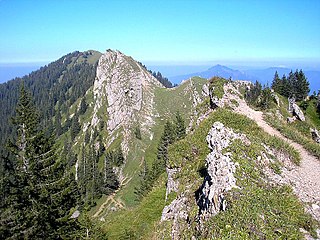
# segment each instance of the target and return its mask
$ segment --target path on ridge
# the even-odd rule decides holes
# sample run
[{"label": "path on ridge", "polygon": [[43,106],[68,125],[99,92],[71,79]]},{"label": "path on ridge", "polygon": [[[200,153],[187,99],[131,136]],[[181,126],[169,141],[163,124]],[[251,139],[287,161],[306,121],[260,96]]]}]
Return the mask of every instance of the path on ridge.
[{"label": "path on ridge", "polygon": [[295,149],[300,153],[301,157],[301,162],[299,166],[295,166],[291,168],[283,168],[281,175],[285,180],[291,184],[295,193],[299,198],[302,201],[306,203],[311,203],[311,205],[307,207],[308,211],[320,222],[320,160],[315,157],[305,150],[303,146],[283,136],[280,132],[269,125],[267,123],[263,118],[263,112],[254,110],[248,106],[245,100],[241,99],[233,94],[228,94],[228,90],[224,92],[227,93],[224,98],[235,99],[240,104],[236,107],[235,111],[240,114],[244,115],[253,120],[266,132],[271,135],[273,135],[282,139],[291,145]]},{"label": "path on ridge", "polygon": [[[116,199],[115,197],[117,193],[121,188],[125,186],[131,181],[133,177],[137,172],[139,170],[136,170],[133,175],[129,178],[128,176],[123,177],[120,182],[119,184],[119,188],[117,190],[107,197],[107,198],[100,206],[93,216],[95,218],[99,216],[103,211],[112,205],[112,203],[116,206],[120,208],[120,209],[125,208],[125,204],[122,202],[120,198]],[[143,165],[144,161],[144,157],[142,157],[141,162],[140,160],[139,167],[140,167]]]}]

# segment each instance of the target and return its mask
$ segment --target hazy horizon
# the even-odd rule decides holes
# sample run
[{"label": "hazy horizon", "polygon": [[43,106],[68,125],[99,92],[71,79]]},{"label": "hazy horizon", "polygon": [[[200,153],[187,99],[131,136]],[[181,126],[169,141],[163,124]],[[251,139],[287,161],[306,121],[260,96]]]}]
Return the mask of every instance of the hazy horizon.
[{"label": "hazy horizon", "polygon": [[200,63],[216,61],[237,61],[246,62],[271,60],[276,61],[280,60],[285,62],[291,59],[313,59],[320,63],[320,1],[232,1],[181,1],[177,0],[169,1],[130,1],[126,0],[116,1],[89,1],[79,0],[76,4],[72,1],[36,1],[32,4],[28,1],[13,1],[1,0],[0,5],[0,14],[2,18],[0,25],[2,36],[0,40],[0,62],[49,62],[75,50],[83,51],[91,49],[103,52],[108,48],[117,49],[141,62],[181,62]]}]

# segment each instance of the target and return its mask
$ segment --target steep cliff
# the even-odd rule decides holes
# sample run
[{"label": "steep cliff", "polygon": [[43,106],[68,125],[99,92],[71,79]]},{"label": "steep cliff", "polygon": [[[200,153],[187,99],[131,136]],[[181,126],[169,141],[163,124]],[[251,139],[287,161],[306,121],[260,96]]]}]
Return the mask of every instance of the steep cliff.
[{"label": "steep cliff", "polygon": [[151,134],[150,130],[154,122],[154,118],[157,114],[154,104],[154,91],[156,87],[163,87],[148,71],[130,57],[126,56],[119,51],[114,51],[109,49],[106,53],[102,55],[98,63],[96,79],[93,86],[94,100],[94,110],[91,122],[92,127],[96,127],[100,120],[99,111],[102,107],[106,108],[107,118],[107,131],[112,138],[116,131],[122,128],[124,136],[124,140],[122,144],[123,149],[127,155],[129,150],[128,145],[131,137],[132,129],[135,123],[139,124],[142,123],[141,129],[145,135],[150,138]]}]

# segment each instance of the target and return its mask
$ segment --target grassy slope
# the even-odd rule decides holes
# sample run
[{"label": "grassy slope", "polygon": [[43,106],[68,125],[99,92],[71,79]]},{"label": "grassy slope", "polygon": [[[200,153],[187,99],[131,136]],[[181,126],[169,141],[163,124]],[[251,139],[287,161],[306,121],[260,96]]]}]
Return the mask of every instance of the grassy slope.
[{"label": "grassy slope", "polygon": [[317,109],[316,107],[317,101],[316,99],[312,99],[309,103],[307,108],[306,110],[306,114],[309,118],[313,125],[314,125],[318,128],[320,128],[320,115],[318,112],[317,114]]},{"label": "grassy slope", "polygon": [[110,239],[150,239],[150,235],[154,232],[156,228],[156,224],[159,220],[163,209],[165,205],[165,175],[162,175],[156,183],[154,188],[152,190],[135,208],[127,209],[111,213],[108,217],[107,223],[103,225],[107,233],[107,234]]},{"label": "grassy slope", "polygon": [[[307,150],[320,159],[320,148],[319,144],[315,143],[312,138],[310,131],[310,128],[315,128],[320,129],[320,118],[316,111],[316,107],[315,102],[317,100],[311,100],[308,105],[308,107],[305,112],[306,122],[296,121],[292,123],[287,123],[286,120],[287,117],[290,116],[287,110],[288,102],[283,96],[279,96],[281,101],[279,108],[274,104],[272,109],[268,110],[272,114],[265,114],[265,120],[272,126],[281,132],[285,136],[290,139],[304,146]],[[281,121],[275,114],[277,108],[284,117]]]},{"label": "grassy slope", "polygon": [[[164,124],[167,119],[173,119],[176,111],[180,112],[186,120],[186,124],[188,124],[192,111],[192,104],[193,98],[189,89],[188,91],[189,84],[189,80],[183,84],[173,89],[156,88],[155,95],[155,106],[159,115],[155,120],[156,122],[152,129],[154,136],[152,141],[142,135],[142,140],[135,139],[131,144],[131,150],[128,162],[124,169],[124,174],[129,174],[133,177],[126,187],[121,190],[117,193],[117,198],[120,197],[125,203],[128,209],[112,213],[108,213],[106,228],[113,238],[117,238],[127,230],[122,228],[127,224],[122,224],[123,220],[127,218],[127,214],[134,213],[134,217],[141,207],[141,204],[149,200],[144,200],[140,203],[136,201],[136,197],[134,193],[134,189],[139,183],[139,172],[142,168],[141,164],[143,158],[150,167],[156,156],[157,148],[159,140],[162,134]],[[206,80],[199,78],[193,78],[193,83],[198,92],[201,93],[201,89]],[[161,215],[162,210],[164,206],[164,202],[157,210],[157,216]],[[159,186],[160,189],[165,189],[164,185]],[[104,202],[99,200],[97,208],[100,201],[100,205]],[[155,189],[159,189],[156,186]]]},{"label": "grassy slope", "polygon": [[[133,177],[129,183],[119,194],[129,208],[137,204],[134,189],[139,183],[139,173],[142,168],[143,159],[145,160],[150,167],[156,156],[158,142],[162,134],[164,124],[167,119],[173,119],[176,111],[179,111],[187,121],[190,117],[192,106],[192,99],[190,93],[186,88],[188,86],[188,82],[173,89],[156,88],[155,97],[155,107],[160,116],[155,119],[156,122],[152,129],[154,135],[152,140],[142,135],[142,140],[135,139],[131,144],[130,149],[130,156],[128,156],[128,163],[124,169],[124,173]],[[196,87],[202,86],[205,80],[196,77],[193,81]]]},{"label": "grassy slope", "polygon": [[[161,119],[160,120],[164,121],[165,119],[169,119],[174,117],[175,112],[179,111],[186,120],[186,125],[188,125],[191,114],[192,108],[193,98],[192,93],[193,89],[189,90],[190,84],[190,80],[183,83],[177,87],[170,89],[159,88],[156,90],[155,97],[156,107],[159,113]],[[191,79],[194,87],[199,94],[201,94],[201,89],[206,80],[198,77],[195,77]]]},{"label": "grassy slope", "polygon": [[[239,141],[235,141],[227,151],[232,153],[231,157],[234,162],[238,162],[240,165],[236,172],[237,184],[241,189],[231,191],[227,196],[228,210],[217,215],[209,221],[205,223],[206,227],[204,231],[198,232],[195,227],[195,221],[197,213],[197,208],[193,194],[189,195],[189,200],[193,208],[190,212],[191,214],[191,228],[184,231],[182,238],[190,238],[193,234],[199,239],[217,238],[220,239],[234,239],[263,238],[272,239],[281,238],[296,239],[302,237],[299,228],[301,227],[313,233],[315,225],[310,216],[304,213],[303,207],[298,200],[293,194],[290,188],[284,187],[273,186],[267,183],[263,177],[264,175],[262,168],[256,160],[263,150],[261,143],[265,143],[278,151],[284,151],[290,156],[292,160],[299,161],[298,153],[285,143],[279,139],[268,135],[259,128],[254,122],[243,116],[231,112],[227,110],[219,109],[210,116],[209,119],[205,120],[195,132],[183,140],[170,147],[170,163],[172,167],[181,167],[181,172],[178,177],[180,184],[178,195],[182,193],[186,190],[186,186],[191,185],[190,193],[195,192],[202,183],[203,179],[199,171],[205,167],[205,163],[204,159],[209,152],[205,138],[210,128],[215,121],[219,121],[238,132],[245,133],[251,142],[250,147]],[[170,229],[168,225],[164,225],[166,229]]]},{"label": "grassy slope", "polygon": [[[178,177],[180,184],[178,195],[186,191],[186,186],[191,186],[189,197],[190,203],[193,207],[190,212],[191,228],[182,230],[182,239],[189,239],[193,234],[199,239],[207,239],[213,237],[220,239],[241,239],[265,237],[269,239],[283,238],[293,239],[302,238],[299,228],[303,228],[313,233],[315,225],[310,216],[304,213],[303,207],[294,195],[289,187],[283,187],[273,186],[265,182],[261,168],[255,160],[263,149],[261,143],[265,143],[280,151],[285,151],[293,160],[299,158],[298,154],[284,142],[263,132],[255,123],[245,117],[226,110],[217,110],[190,135],[170,147],[169,154],[171,167],[180,167],[181,171]],[[205,165],[205,158],[209,151],[205,138],[210,128],[215,121],[220,121],[237,132],[246,133],[252,144],[248,147],[239,141],[235,141],[228,150],[232,155],[232,160],[241,164],[236,173],[237,184],[241,189],[232,191],[227,195],[228,205],[228,210],[219,214],[204,224],[207,231],[198,232],[195,228],[195,222],[197,210],[193,193],[197,190],[202,183],[203,179],[199,172]],[[164,238],[169,240],[170,222],[159,223],[163,207],[171,202],[164,202],[166,175],[162,175],[156,183],[152,191],[135,207],[129,210],[113,213],[104,225],[109,237],[113,239],[125,239],[125,237],[132,239],[145,239],[158,238],[157,232],[164,232]]]}]

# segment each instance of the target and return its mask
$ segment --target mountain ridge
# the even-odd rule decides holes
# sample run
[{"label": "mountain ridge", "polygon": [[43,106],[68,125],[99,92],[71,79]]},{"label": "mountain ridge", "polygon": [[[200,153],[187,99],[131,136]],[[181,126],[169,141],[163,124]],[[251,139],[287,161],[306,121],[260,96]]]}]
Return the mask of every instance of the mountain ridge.
[{"label": "mountain ridge", "polygon": [[[198,236],[203,239],[242,236],[248,238],[262,236],[266,238],[298,238],[303,236],[300,228],[316,237],[316,226],[312,217],[318,218],[316,193],[306,202],[301,203],[288,187],[274,180],[285,178],[289,168],[301,169],[293,164],[301,159],[296,148],[289,145],[284,139],[269,135],[262,130],[271,123],[264,119],[262,113],[252,109],[245,101],[245,91],[253,85],[248,81],[234,81],[215,76],[209,80],[199,77],[192,77],[173,88],[166,88],[140,63],[119,51],[109,49],[105,53],[91,52],[74,52],[63,57],[30,76],[0,85],[0,103],[14,109],[14,93],[24,79],[27,90],[31,90],[43,114],[42,125],[51,125],[56,136],[59,159],[66,167],[66,171],[74,173],[80,191],[78,212],[81,218],[85,212],[114,239],[123,239],[129,236],[149,239],[167,238],[178,239]],[[281,136],[287,128],[300,140],[301,147],[311,146],[316,157],[318,149],[309,133],[287,123],[285,119],[291,116],[287,109],[288,99],[274,93],[269,105],[271,111],[265,110],[266,116],[274,118],[273,123],[278,125]],[[299,123],[303,129],[320,126],[315,118],[311,118],[310,112],[316,112],[315,99],[309,99],[306,109],[306,122]],[[175,140],[176,114],[187,128],[186,136]],[[141,199],[137,199],[137,191],[144,181],[149,181],[153,184]],[[210,72],[239,74],[243,73],[218,65],[210,68]],[[218,184],[232,179],[231,187]],[[48,88],[41,87],[39,82],[41,77]],[[314,167],[319,165],[310,154]],[[266,221],[255,220],[260,214]],[[1,117],[6,114],[1,107]],[[160,171],[153,175],[149,173]]]},{"label": "mountain ridge", "polygon": [[171,77],[170,80],[176,82],[187,79],[191,77],[196,76],[208,79],[213,77],[216,76],[222,77],[228,79],[230,78],[234,80],[254,80],[254,77],[249,75],[244,72],[238,70],[234,70],[225,66],[218,64],[216,65],[211,67],[205,71],[183,75]]},{"label": "mountain ridge", "polygon": [[[295,69],[284,67],[274,67],[251,69],[245,69],[241,71],[219,64],[216,65],[209,68],[205,71],[192,73],[169,77],[170,80],[174,82],[180,82],[191,77],[195,76],[199,76],[208,79],[212,77],[217,76],[222,77],[228,79],[230,78],[234,80],[248,80],[254,82],[257,80],[266,85],[271,85],[276,70],[281,78],[283,74],[288,75],[291,70],[294,71]],[[320,71],[312,70],[306,70],[304,72],[309,81],[310,85],[310,95],[315,91],[317,92],[320,88],[319,82],[320,78]]]}]

